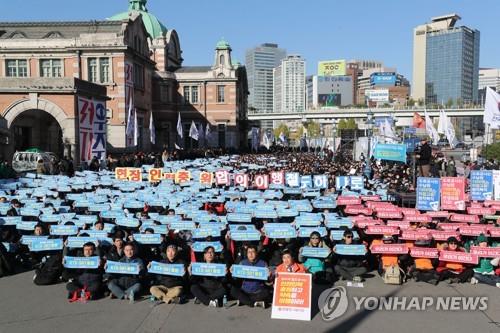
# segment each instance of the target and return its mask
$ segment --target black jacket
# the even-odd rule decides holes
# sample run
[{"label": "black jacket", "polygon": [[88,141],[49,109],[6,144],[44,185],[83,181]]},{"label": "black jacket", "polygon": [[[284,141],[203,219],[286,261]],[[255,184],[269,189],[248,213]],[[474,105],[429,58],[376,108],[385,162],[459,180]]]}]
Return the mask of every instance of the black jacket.
[{"label": "black jacket", "polygon": [[[159,274],[155,274],[154,282],[153,283],[158,285],[162,285],[168,288],[170,288],[178,286],[183,286],[184,284],[184,276],[181,277],[177,276],[163,275]],[[167,259],[160,261],[161,263],[166,264],[181,264],[185,265],[184,261],[178,258],[175,258],[172,262]]]}]

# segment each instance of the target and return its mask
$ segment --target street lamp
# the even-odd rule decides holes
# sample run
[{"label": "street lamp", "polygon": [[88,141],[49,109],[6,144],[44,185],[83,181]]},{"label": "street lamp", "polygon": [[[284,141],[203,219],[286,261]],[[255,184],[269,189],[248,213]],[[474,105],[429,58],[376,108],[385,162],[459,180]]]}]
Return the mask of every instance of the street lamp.
[{"label": "street lamp", "polygon": [[368,140],[368,154],[366,159],[366,163],[364,173],[368,179],[370,178],[371,174],[371,162],[370,164],[371,156],[371,141],[373,133],[374,119],[374,115],[371,109],[370,108],[367,114],[366,124]]}]

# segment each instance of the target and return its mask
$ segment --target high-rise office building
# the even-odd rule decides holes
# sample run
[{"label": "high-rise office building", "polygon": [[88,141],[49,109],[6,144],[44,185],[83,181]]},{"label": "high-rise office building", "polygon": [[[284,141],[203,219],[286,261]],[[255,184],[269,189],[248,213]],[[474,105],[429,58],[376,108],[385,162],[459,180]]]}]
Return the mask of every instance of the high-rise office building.
[{"label": "high-rise office building", "polygon": [[412,95],[413,99],[425,101],[426,104],[443,104],[452,99],[455,104],[464,103],[474,103],[478,101],[478,84],[480,31],[463,26],[455,27],[456,22],[461,18],[455,14],[451,14],[433,18],[430,23],[425,24],[415,27],[414,32],[413,59],[413,74]]},{"label": "high-rise office building", "polygon": [[266,43],[246,51],[246,61],[249,90],[248,102],[249,108],[249,112],[258,113],[268,113],[273,111],[273,69],[279,66],[282,59],[286,57],[286,50],[279,48],[277,44]]},{"label": "high-rise office building", "polygon": [[306,107],[305,102],[305,90],[306,86],[305,81],[305,60],[299,55],[290,55],[283,59],[280,65],[274,69],[274,107],[273,112],[277,113],[282,112],[290,113],[305,112]]}]

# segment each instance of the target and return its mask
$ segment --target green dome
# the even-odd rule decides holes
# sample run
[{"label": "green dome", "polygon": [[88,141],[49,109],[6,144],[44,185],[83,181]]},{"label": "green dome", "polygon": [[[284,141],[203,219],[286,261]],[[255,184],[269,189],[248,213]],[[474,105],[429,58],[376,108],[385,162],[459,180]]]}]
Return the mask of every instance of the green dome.
[{"label": "green dome", "polygon": [[225,38],[223,38],[217,43],[216,48],[219,49],[230,49],[230,46],[228,42],[223,39]]},{"label": "green dome", "polygon": [[109,18],[109,20],[119,21],[128,19],[131,12],[137,12],[141,14],[146,30],[150,35],[153,39],[164,36],[168,30],[156,17],[148,12],[146,6],[147,0],[129,0],[129,10],[126,12],[120,13]]}]

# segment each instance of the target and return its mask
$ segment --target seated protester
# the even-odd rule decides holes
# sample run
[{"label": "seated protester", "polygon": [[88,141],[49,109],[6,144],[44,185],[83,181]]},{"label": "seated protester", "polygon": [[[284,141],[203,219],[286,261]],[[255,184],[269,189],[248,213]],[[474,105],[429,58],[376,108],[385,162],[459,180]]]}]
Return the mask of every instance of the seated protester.
[{"label": "seated protester", "polygon": [[[168,304],[172,303],[176,304],[180,304],[180,297],[183,291],[184,277],[165,275],[155,274],[154,277],[153,284],[150,288],[150,294],[160,301]],[[169,245],[166,250],[166,259],[159,261],[164,264],[180,264],[185,265],[184,261],[178,258],[178,248],[174,245]],[[152,264],[148,264],[148,268]]]},{"label": "seated protester", "polygon": [[[327,268],[325,262],[326,258],[303,257],[302,253],[303,247],[299,251],[299,260],[307,270],[308,272],[313,274],[313,281],[317,283],[318,282],[332,282],[332,276],[331,272],[326,272]],[[315,231],[311,233],[309,242],[305,245],[308,247],[323,248],[327,249],[331,251],[329,247],[323,241],[319,232]]]},{"label": "seated protester", "polygon": [[[157,261],[162,259],[162,253],[161,244],[157,245],[145,244],[141,244],[134,240],[133,235],[129,235],[129,239],[136,244],[136,248],[138,249],[138,254],[144,261],[148,263],[154,260]],[[151,228],[146,228],[144,231],[145,234],[154,234],[154,230]]]},{"label": "seated protester", "polygon": [[289,242],[285,239],[273,239],[268,245],[263,247],[262,252],[262,256],[268,263],[271,271],[274,271],[276,267],[282,263],[282,253],[286,248],[293,252],[295,248],[295,243]]},{"label": "seated protester", "polygon": [[293,257],[291,251],[285,249],[282,253],[282,264],[278,265],[276,269],[276,276],[280,273],[306,273],[308,272],[306,268],[302,264],[295,262]]},{"label": "seated protester", "polygon": [[[411,266],[409,271],[411,276],[417,281],[421,281],[432,284],[437,285],[439,281],[439,275],[436,270],[436,268],[439,264],[439,258],[414,258],[414,264]],[[417,247],[430,247],[432,241],[426,240],[416,240],[414,244],[416,248]]]},{"label": "seated protester", "polygon": [[[90,299],[94,300],[102,297],[103,289],[102,278],[103,276],[102,261],[100,267],[96,269],[69,269],[67,274],[69,281],[66,286],[68,293],[68,299],[71,299],[75,301],[80,297],[80,293],[82,289],[85,291],[90,293]],[[83,247],[83,257],[90,257],[97,256],[95,244],[91,242],[86,242]]]},{"label": "seated protester", "polygon": [[[443,281],[449,279],[447,283],[463,283],[469,281],[474,274],[474,271],[470,268],[461,263],[439,261],[439,266],[437,267],[437,271],[439,275],[439,281]],[[449,251],[466,252],[463,248],[459,247],[459,241],[454,237],[450,237],[447,241],[447,245],[446,250]]]},{"label": "seated protester", "polygon": [[[363,281],[362,275],[366,273],[367,269],[365,265],[366,259],[366,255],[362,256],[343,255],[336,252],[336,247],[334,247],[333,251],[335,255],[336,261],[334,268],[335,273],[341,278],[350,281],[354,281],[359,282]],[[354,245],[353,239],[355,234],[350,230],[348,229],[344,231],[343,238],[342,242],[339,244],[348,245]]]},{"label": "seated protester", "polygon": [[[480,258],[478,267],[473,269],[474,273],[473,277],[471,279],[471,284],[483,283],[488,285],[495,286],[500,288],[500,279],[495,273],[495,268],[499,265],[500,257],[498,258]],[[478,246],[483,248],[488,247],[488,238],[484,234],[480,234],[477,239]]]},{"label": "seated protester", "polygon": [[115,261],[120,261],[124,256],[124,243],[125,245],[123,238],[124,234],[120,231],[116,232],[112,239],[113,239],[113,244],[111,248],[107,253],[105,257],[106,257],[106,260]]},{"label": "seated protester", "polygon": [[[223,298],[226,293],[225,285],[226,281],[226,277],[197,276],[191,275],[190,281],[192,285],[190,289],[195,298],[195,303],[199,304],[200,302],[207,306],[214,307],[218,307],[222,302]],[[215,263],[215,249],[211,246],[204,249],[203,261],[206,263]]]},{"label": "seated protester", "polygon": [[17,199],[12,199],[10,203],[11,203],[11,207],[7,212],[7,216],[19,216],[20,214],[21,204],[19,200]]},{"label": "seated protester", "polygon": [[[240,304],[252,307],[260,307],[265,308],[265,303],[270,294],[263,281],[251,279],[243,279],[240,289],[233,285],[230,291],[231,296],[236,300],[235,303],[228,302],[227,305],[229,307],[235,304],[239,306]],[[246,259],[241,261],[240,265],[263,267],[267,267],[267,264],[262,260],[258,258],[257,247],[250,245],[247,249]]]},{"label": "seated protester", "polygon": [[[387,268],[393,266],[397,266],[401,268],[402,270],[406,272],[406,267],[402,267],[403,262],[401,260],[402,255],[392,254],[382,254],[380,255],[379,256],[379,264],[378,271],[381,277],[382,276],[383,276]],[[394,238],[390,235],[385,235],[382,239],[383,244],[393,244],[394,242]],[[371,244],[374,245],[374,243]]]},{"label": "seated protester", "polygon": [[135,295],[140,292],[142,287],[141,282],[141,278],[144,274],[145,268],[142,260],[136,256],[136,250],[133,243],[128,243],[123,247],[124,257],[119,260],[119,262],[126,263],[135,263],[139,264],[139,269],[140,271],[138,275],[124,274],[110,274],[108,283],[107,285],[111,293],[110,298],[114,296],[119,299],[123,299],[128,298],[132,303],[135,299]]}]

